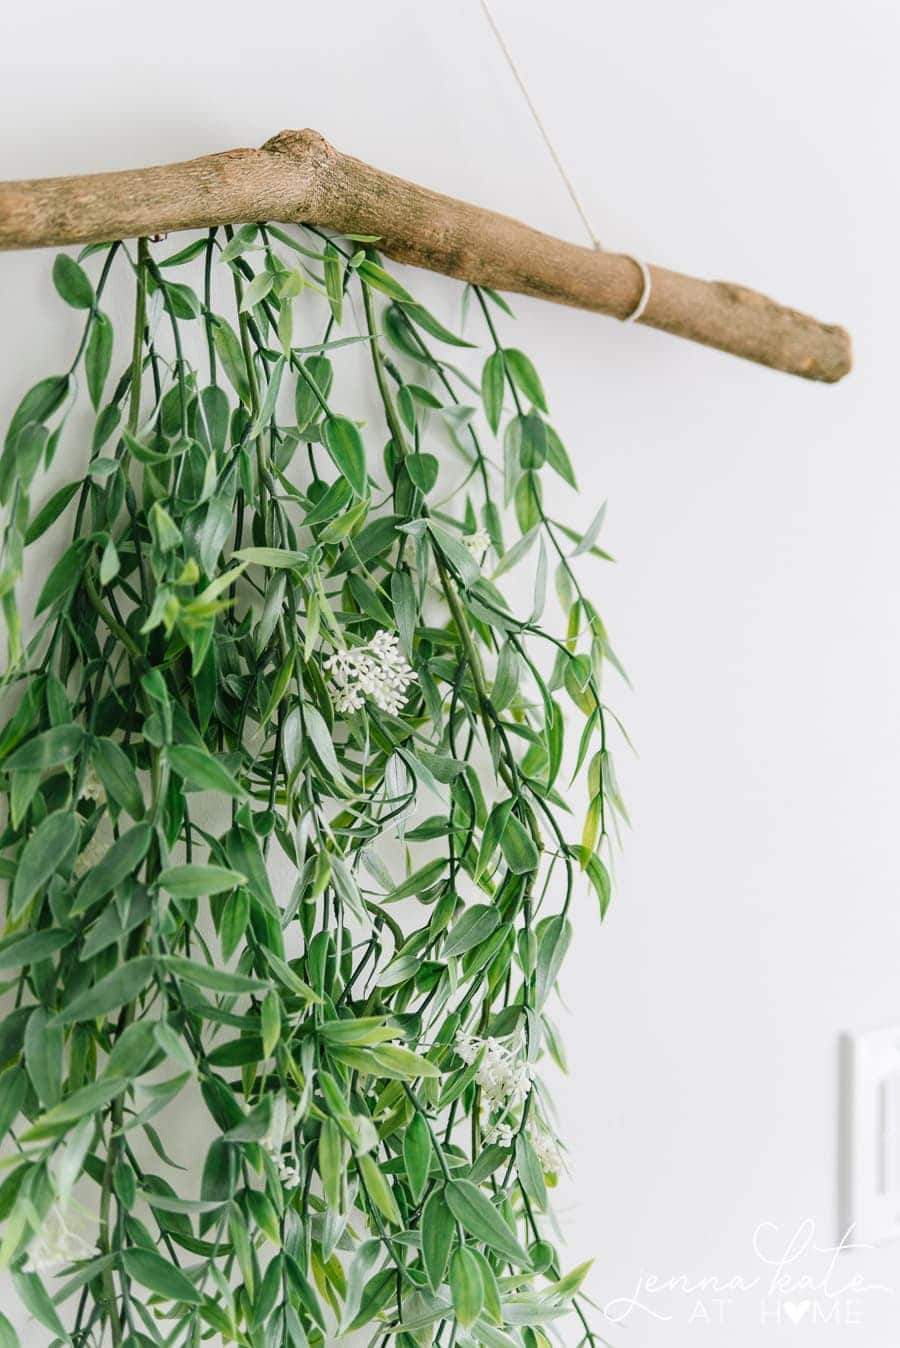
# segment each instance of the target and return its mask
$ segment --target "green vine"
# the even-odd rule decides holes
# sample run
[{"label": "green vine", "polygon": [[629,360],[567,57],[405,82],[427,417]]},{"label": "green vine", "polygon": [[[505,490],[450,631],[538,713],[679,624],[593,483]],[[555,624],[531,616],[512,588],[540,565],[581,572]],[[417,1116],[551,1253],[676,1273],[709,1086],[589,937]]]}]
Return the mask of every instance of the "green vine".
[{"label": "green vine", "polygon": [[[563,1272],[548,1197],[566,1160],[537,1064],[547,1055],[563,1068],[562,1044],[547,1009],[571,935],[570,910],[580,874],[607,911],[609,822],[623,813],[610,758],[601,673],[616,658],[572,563],[597,547],[603,511],[583,533],[549,516],[541,475],[575,479],[532,362],[498,335],[509,309],[492,291],[467,290],[490,343],[479,387],[439,351],[472,347],[428,312],[382,267],[371,241],[261,225],[212,232],[173,253],[147,242],[94,246],[54,262],[56,290],[85,320],[70,370],[34,385],[13,415],[0,462],[0,593],[8,643],[0,780],[7,804],[0,869],[9,886],[0,967],[8,1013],[0,1026],[0,1257],[25,1308],[56,1345],[178,1348],[208,1340],[250,1348],[315,1348],[359,1330],[374,1344],[547,1348],[561,1317],[572,1316],[578,1343],[600,1344],[579,1293],[588,1265]],[[367,427],[338,411],[334,361],[352,345],[370,362],[379,413]],[[69,522],[70,537],[23,624],[17,600],[27,549]],[[101,302],[115,268],[133,275],[134,321],[127,363],[117,372],[118,341]],[[85,467],[35,509],[32,505],[67,427],[67,460]],[[497,581],[527,560],[535,592],[528,616],[511,608]],[[588,815],[573,829],[563,762],[588,782]],[[565,624],[558,635],[542,623],[551,569]],[[563,696],[584,718],[567,758]],[[202,258],[202,294],[172,277]],[[502,466],[487,451],[482,425],[501,438]],[[20,1343],[0,1311],[0,1348]],[[83,385],[94,417],[84,445]],[[358,314],[356,334],[334,335]]]}]

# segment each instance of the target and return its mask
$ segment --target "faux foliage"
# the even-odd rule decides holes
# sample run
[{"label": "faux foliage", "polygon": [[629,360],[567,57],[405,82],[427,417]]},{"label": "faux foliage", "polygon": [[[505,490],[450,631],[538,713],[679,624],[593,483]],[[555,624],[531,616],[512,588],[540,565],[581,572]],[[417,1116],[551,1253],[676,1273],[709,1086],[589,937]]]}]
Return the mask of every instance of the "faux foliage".
[{"label": "faux foliage", "polygon": [[[586,1268],[562,1268],[548,1195],[565,1160],[538,1061],[564,1053],[549,1013],[577,892],[608,904],[608,823],[621,809],[610,759],[600,673],[614,655],[572,566],[597,548],[602,510],[584,532],[548,517],[541,487],[547,473],[575,482],[532,361],[501,339],[511,315],[497,294],[467,290],[467,324],[487,341],[480,387],[453,364],[471,344],[430,314],[382,267],[371,241],[256,226],[213,232],[185,247],[104,245],[55,259],[53,283],[85,323],[71,368],[29,389],[12,418],[0,463],[0,500],[5,510],[0,585],[8,642],[0,779],[6,802],[0,868],[9,888],[0,966],[6,1013],[0,1029],[0,1260],[47,1343],[135,1348],[213,1343],[314,1348],[358,1330],[373,1344],[546,1348],[549,1341],[598,1343],[578,1293]],[[363,425],[343,411],[335,350],[351,342],[369,363],[380,416]],[[34,612],[21,625],[16,592],[50,528],[70,541],[43,577]],[[118,334],[103,305],[114,274],[134,279],[134,328]],[[523,562],[534,571],[534,599],[519,612],[503,597],[502,575]],[[576,820],[568,804],[571,770],[588,784],[588,816]],[[40,477],[56,457],[70,478],[48,497]],[[1,1348],[18,1345],[10,1320],[0,1312]],[[563,617],[542,625],[551,584]]]}]

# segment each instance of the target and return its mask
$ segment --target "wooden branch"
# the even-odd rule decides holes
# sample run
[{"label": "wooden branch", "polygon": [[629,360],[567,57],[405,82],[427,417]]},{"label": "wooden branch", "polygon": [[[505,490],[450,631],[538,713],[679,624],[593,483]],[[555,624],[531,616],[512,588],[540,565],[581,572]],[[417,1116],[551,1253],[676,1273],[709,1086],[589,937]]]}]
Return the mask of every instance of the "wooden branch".
[{"label": "wooden branch", "polygon": [[[542,233],[508,217],[442,195],[380,171],[338,151],[313,130],[281,132],[258,150],[239,149],[172,165],[96,175],[0,183],[0,249],[105,241],[228,224],[270,221],[311,223],[343,233],[379,235],[379,249],[391,258],[491,288],[522,293],[624,319],[635,309],[643,291],[639,267],[627,256],[581,248]],[[842,327],[822,323],[739,285],[705,281],[653,266],[651,297],[640,323],[812,380],[835,382],[851,369],[850,337]]]}]

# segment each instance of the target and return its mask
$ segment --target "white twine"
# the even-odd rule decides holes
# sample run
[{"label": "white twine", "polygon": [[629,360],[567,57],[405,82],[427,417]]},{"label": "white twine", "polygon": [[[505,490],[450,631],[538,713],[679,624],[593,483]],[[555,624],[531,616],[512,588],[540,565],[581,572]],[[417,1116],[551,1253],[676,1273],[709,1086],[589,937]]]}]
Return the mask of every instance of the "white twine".
[{"label": "white twine", "polygon": [[[594,233],[589,217],[536,106],[523,76],[516,63],[486,0],[480,0],[482,10],[513,76],[517,83],[564,186],[586,231],[592,247],[596,250],[603,251],[603,246]],[[630,323],[637,322],[643,315],[649,303],[652,290],[652,279],[647,263],[630,255],[625,255],[640,269],[642,280],[642,292],[636,306],[622,321]]]},{"label": "white twine", "polygon": [[621,321],[628,323],[635,323],[642,317],[648,305],[652,289],[652,279],[648,265],[642,260],[632,255],[622,254],[635,264],[641,271],[643,284],[642,293],[636,306],[632,312]]}]

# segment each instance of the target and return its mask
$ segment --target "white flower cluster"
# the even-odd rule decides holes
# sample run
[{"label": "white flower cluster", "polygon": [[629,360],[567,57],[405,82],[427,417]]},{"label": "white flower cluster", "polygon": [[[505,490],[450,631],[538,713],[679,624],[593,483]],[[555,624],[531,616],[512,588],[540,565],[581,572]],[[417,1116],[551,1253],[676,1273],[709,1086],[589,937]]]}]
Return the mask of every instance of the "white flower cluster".
[{"label": "white flower cluster", "polygon": [[400,650],[398,635],[381,629],[366,646],[345,650],[338,650],[323,663],[330,679],[329,691],[338,714],[347,714],[361,709],[367,696],[382,710],[396,716],[405,704],[408,686],[415,681],[415,674]]},{"label": "white flower cluster", "polygon": [[298,1187],[300,1183],[300,1173],[298,1164],[293,1157],[287,1157],[279,1153],[272,1156],[282,1186],[286,1189],[293,1189]]},{"label": "white flower cluster", "polygon": [[482,1091],[485,1107],[507,1110],[523,1105],[531,1087],[533,1076],[532,1069],[522,1056],[518,1042],[508,1046],[498,1039],[465,1035],[458,1038],[455,1045],[458,1056],[467,1064],[473,1063],[483,1048],[484,1054],[475,1075],[475,1081]]},{"label": "white flower cluster", "polygon": [[268,1130],[261,1140],[260,1145],[269,1156],[275,1167],[280,1181],[285,1189],[297,1188],[300,1183],[300,1171],[296,1158],[292,1155],[285,1155],[284,1146],[292,1132],[294,1121],[290,1105],[284,1093],[280,1093],[274,1098],[271,1121]]},{"label": "white flower cluster", "polygon": [[[523,1058],[521,1039],[517,1038],[506,1044],[495,1038],[464,1035],[457,1038],[455,1048],[459,1057],[467,1064],[473,1063],[483,1051],[483,1056],[476,1071],[475,1080],[482,1092],[482,1105],[486,1118],[484,1122],[484,1141],[506,1147],[513,1145],[520,1126],[513,1123],[509,1117],[510,1111],[523,1105],[531,1090],[534,1079],[533,1069]],[[535,1117],[533,1110],[524,1129],[545,1174],[556,1174],[563,1168],[564,1160],[555,1139]]]},{"label": "white flower cluster", "polygon": [[463,535],[461,541],[480,563],[491,545],[491,539],[487,530],[482,528],[477,530],[470,534]]},{"label": "white flower cluster", "polygon": [[552,1134],[535,1122],[529,1120],[527,1134],[534,1150],[542,1170],[546,1174],[557,1174],[565,1168],[564,1158],[556,1141]]},{"label": "white flower cluster", "polygon": [[24,1272],[40,1274],[50,1273],[77,1260],[88,1258],[93,1251],[84,1239],[70,1228],[66,1219],[66,1212],[59,1202],[55,1201],[46,1215],[28,1250]]}]

